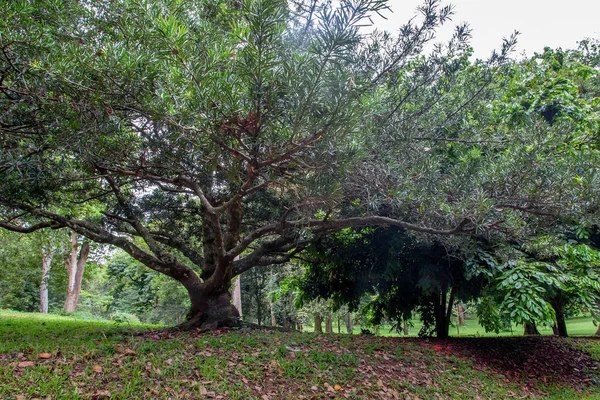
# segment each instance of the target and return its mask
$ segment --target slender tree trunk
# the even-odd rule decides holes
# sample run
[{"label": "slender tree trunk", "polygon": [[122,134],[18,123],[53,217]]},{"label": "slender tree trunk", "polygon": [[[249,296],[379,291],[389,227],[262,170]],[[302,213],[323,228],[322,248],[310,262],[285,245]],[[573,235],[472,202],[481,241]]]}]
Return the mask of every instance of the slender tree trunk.
[{"label": "slender tree trunk", "polygon": [[90,243],[86,240],[82,245],[82,246],[78,260],[78,264],[76,276],[75,281],[75,301],[74,299],[75,308],[78,304],[79,299],[81,292],[82,284],[85,268],[89,254],[90,248]]},{"label": "slender tree trunk", "polygon": [[326,314],[326,333],[331,334],[333,333],[333,319],[331,311]]},{"label": "slender tree trunk", "polygon": [[342,333],[341,332],[341,317],[339,313],[337,313],[337,326],[338,334]]},{"label": "slender tree trunk", "polygon": [[81,290],[82,281],[85,268],[90,249],[90,245],[88,241],[84,241],[78,254],[78,249],[79,247],[77,234],[74,232],[71,233],[71,251],[70,258],[66,259],[68,278],[68,282],[67,295],[65,300],[64,309],[67,312],[75,312],[77,306],[79,297]]},{"label": "slender tree trunk", "polygon": [[556,318],[556,330],[554,333],[561,337],[568,337],[568,335],[565,318],[564,317],[563,304],[563,300],[561,295],[557,295],[551,302],[551,304],[555,312]]},{"label": "slender tree trunk", "polygon": [[50,270],[53,257],[54,253],[49,247],[42,246],[42,273],[40,287],[40,305],[39,309],[40,313],[48,313],[48,283],[50,274]]},{"label": "slender tree trunk", "polygon": [[435,305],[434,308],[436,320],[436,337],[440,339],[447,339],[449,336],[449,329],[450,321],[454,300],[454,288],[451,288],[448,303],[446,303],[447,298],[447,289],[443,289],[438,296],[438,300]]},{"label": "slender tree trunk", "polygon": [[[233,296],[233,304],[237,310],[241,318],[242,314],[243,316],[242,311],[241,290],[241,275],[239,275],[234,279],[233,284],[233,288],[232,292]],[[259,324],[260,326],[260,321]]]},{"label": "slender tree trunk", "polygon": [[458,325],[460,326],[464,326],[465,324],[465,316],[463,304],[460,302],[458,302],[457,305],[457,313]]},{"label": "slender tree trunk", "polygon": [[274,305],[272,301],[269,301],[270,307],[271,321],[271,325],[273,326],[277,326],[277,322],[275,313],[274,309]]},{"label": "slender tree trunk", "polygon": [[540,335],[540,334],[535,323],[532,323],[526,322],[524,326],[524,335]]},{"label": "slender tree trunk", "polygon": [[258,296],[258,289],[256,295],[255,293],[255,298],[257,310],[256,314],[257,316],[257,322],[260,327],[262,324],[263,317],[262,300],[262,296]]},{"label": "slender tree trunk", "polygon": [[595,336],[600,336],[600,325],[599,323],[597,330],[595,334]]},{"label": "slender tree trunk", "polygon": [[349,334],[353,334],[353,325],[350,311],[345,314],[345,322],[348,335]]},{"label": "slender tree trunk", "polygon": [[322,326],[322,319],[320,314],[316,313],[314,316],[314,331],[318,333],[323,333]]},{"label": "slender tree trunk", "polygon": [[408,335],[409,333],[409,329],[408,322],[407,320],[403,320],[403,331],[404,335]]}]

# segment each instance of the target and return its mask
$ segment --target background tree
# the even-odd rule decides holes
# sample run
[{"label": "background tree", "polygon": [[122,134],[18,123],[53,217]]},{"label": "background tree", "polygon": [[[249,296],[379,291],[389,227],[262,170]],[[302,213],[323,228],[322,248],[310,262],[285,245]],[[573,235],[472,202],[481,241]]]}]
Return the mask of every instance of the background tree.
[{"label": "background tree", "polygon": [[566,336],[565,309],[575,306],[591,311],[593,316],[598,316],[597,304],[600,293],[600,282],[598,274],[598,252],[583,244],[574,244],[562,241],[558,238],[540,237],[518,249],[512,248],[504,251],[504,260],[499,263],[486,257],[487,264],[483,269],[483,274],[488,275],[491,282],[484,295],[491,297],[494,305],[490,306],[485,298],[478,312],[480,324],[488,330],[498,331],[509,321],[526,326],[525,334],[539,334],[535,328],[536,323],[555,326],[557,335]]},{"label": "background tree", "polygon": [[77,305],[79,300],[85,268],[90,251],[90,242],[85,239],[79,247],[79,240],[77,235],[75,232],[71,232],[71,245],[70,254],[65,256],[65,263],[67,270],[68,281],[67,294],[65,301],[64,310],[67,312],[72,312],[76,311]]},{"label": "background tree", "polygon": [[334,310],[346,304],[352,312],[360,309],[371,317],[369,322],[379,325],[385,317],[392,321],[397,330],[403,329],[403,322],[411,320],[415,312],[419,312],[424,324],[421,335],[435,334],[441,338],[447,337],[454,303],[458,300],[468,301],[477,296],[486,281],[482,279],[467,275],[464,265],[464,256],[435,242],[420,241],[402,230],[394,228],[380,229],[346,230],[319,241],[308,250],[306,274],[299,283],[303,301],[318,298],[332,299]]}]

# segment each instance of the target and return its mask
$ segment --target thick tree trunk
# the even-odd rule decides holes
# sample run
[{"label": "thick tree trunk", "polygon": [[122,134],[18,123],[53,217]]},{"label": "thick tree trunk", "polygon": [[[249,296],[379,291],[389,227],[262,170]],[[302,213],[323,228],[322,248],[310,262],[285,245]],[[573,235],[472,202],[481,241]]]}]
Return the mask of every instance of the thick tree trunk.
[{"label": "thick tree trunk", "polygon": [[563,301],[562,296],[559,295],[550,302],[555,312],[556,318],[556,325],[555,323],[556,329],[555,334],[561,337],[568,337],[568,334],[564,315],[563,306]]},{"label": "thick tree trunk", "polygon": [[71,237],[71,254],[67,261],[68,282],[67,295],[65,300],[64,309],[67,312],[75,312],[77,306],[79,297],[81,290],[82,280],[86,264],[90,249],[90,245],[88,241],[84,241],[78,254],[78,240],[76,232],[72,232]]},{"label": "thick tree trunk", "polygon": [[323,333],[322,326],[322,320],[321,315],[317,313],[317,314],[314,315],[314,331],[318,333]]},{"label": "thick tree trunk", "polygon": [[52,261],[54,255],[52,250],[43,246],[42,249],[42,273],[40,285],[40,305],[39,309],[40,313],[48,313],[48,283],[50,274],[50,270]]},{"label": "thick tree trunk", "polygon": [[526,322],[524,326],[524,335],[540,335],[539,331],[538,331],[535,323],[530,323]]},{"label": "thick tree trunk", "polygon": [[232,327],[239,326],[241,321],[238,311],[231,302],[231,295],[228,289],[220,292],[207,293],[204,291],[199,291],[190,295],[191,303],[191,307],[186,320],[177,327],[184,330],[197,328],[203,331],[226,327]]},{"label": "thick tree trunk", "polygon": [[331,334],[333,333],[333,319],[331,311],[326,314],[326,333]]},{"label": "thick tree trunk", "polygon": [[349,334],[353,334],[353,325],[350,311],[345,314],[345,323],[348,335]]},{"label": "thick tree trunk", "polygon": [[232,273],[233,259],[226,256],[226,252],[233,248],[239,240],[239,234],[241,227],[242,205],[239,201],[232,204],[227,210],[227,220],[226,229],[222,229],[221,222],[219,215],[208,210],[202,210],[203,240],[203,247],[204,263],[200,280],[193,272],[180,268],[180,272],[173,277],[182,283],[187,290],[192,303],[185,322],[179,325],[179,329],[190,329],[197,328],[203,331],[226,327],[235,327],[241,324],[240,314],[236,308],[231,302],[232,298],[230,291],[232,280]]}]

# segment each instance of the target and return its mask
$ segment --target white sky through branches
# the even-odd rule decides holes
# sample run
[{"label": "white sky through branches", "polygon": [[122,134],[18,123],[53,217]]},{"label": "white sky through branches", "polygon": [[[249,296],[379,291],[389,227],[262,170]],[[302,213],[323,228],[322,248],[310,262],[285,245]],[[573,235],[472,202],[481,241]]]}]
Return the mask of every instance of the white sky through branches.
[{"label": "white sky through branches", "polygon": [[[455,13],[451,24],[438,32],[440,40],[450,36],[454,26],[463,22],[468,22],[472,29],[472,44],[476,58],[487,58],[494,48],[500,49],[503,37],[507,37],[515,30],[521,32],[515,54],[520,56],[524,51],[529,57],[535,52],[541,52],[545,46],[556,48],[575,48],[578,41],[587,38],[600,38],[600,0],[449,0],[442,4],[453,4]],[[415,9],[424,2],[420,0],[389,0],[393,13],[387,13],[387,20],[380,18],[374,19],[375,28],[397,33],[398,28],[415,14]]]}]

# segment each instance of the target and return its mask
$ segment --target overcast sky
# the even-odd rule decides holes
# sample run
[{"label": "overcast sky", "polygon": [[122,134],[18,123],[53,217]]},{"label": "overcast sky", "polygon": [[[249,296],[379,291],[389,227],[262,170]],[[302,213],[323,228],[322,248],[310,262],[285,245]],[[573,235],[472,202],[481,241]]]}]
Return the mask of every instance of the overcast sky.
[{"label": "overcast sky", "polygon": [[[537,51],[542,51],[545,46],[568,48],[575,48],[578,41],[587,37],[600,38],[600,0],[449,0],[442,3],[456,6],[452,25],[463,22],[468,22],[472,29],[472,44],[477,58],[486,58],[494,48],[500,48],[503,37],[508,37],[515,29],[520,32],[516,55],[523,54],[532,55]],[[388,20],[378,19],[374,21],[378,29],[384,29],[395,33],[400,26],[414,15],[417,6],[423,3],[422,0],[388,0],[394,13],[388,15]],[[448,36],[452,30],[448,28],[440,31],[440,37]]]}]

